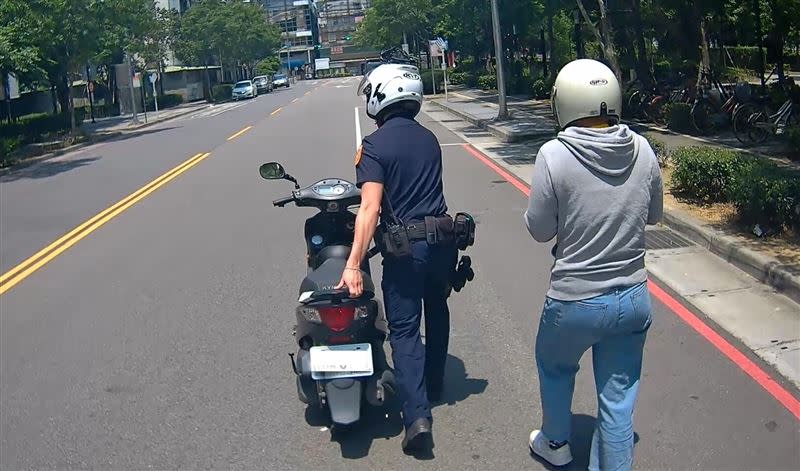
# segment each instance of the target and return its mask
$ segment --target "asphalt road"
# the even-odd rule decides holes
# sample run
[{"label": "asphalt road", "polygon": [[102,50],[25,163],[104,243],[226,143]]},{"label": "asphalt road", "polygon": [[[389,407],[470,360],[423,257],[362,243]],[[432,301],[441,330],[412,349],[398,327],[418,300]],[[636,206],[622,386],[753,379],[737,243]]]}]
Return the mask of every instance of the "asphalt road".
[{"label": "asphalt road", "polygon": [[[291,333],[298,284],[305,271],[301,224],[314,210],[289,207],[273,208],[270,201],[291,191],[289,182],[267,182],[258,178],[259,163],[278,160],[304,185],[325,177],[352,178],[356,135],[357,79],[302,83],[216,115],[174,120],[125,140],[110,142],[0,178],[0,267],[4,273],[66,232],[192,156],[210,151],[209,156],[86,236],[0,296],[0,469],[354,469],[544,469],[527,451],[527,434],[539,424],[538,386],[533,359],[533,342],[551,262],[548,246],[535,243],[525,231],[521,216],[527,201],[519,191],[468,153],[457,137],[424,115],[419,118],[437,134],[444,147],[446,195],[450,209],[471,212],[479,221],[477,244],[471,248],[477,279],[452,297],[452,339],[443,404],[435,407],[435,459],[418,462],[399,451],[403,432],[395,410],[373,411],[357,430],[337,439],[297,399],[287,353],[295,350]],[[635,418],[637,469],[712,470],[796,469],[800,463],[798,420],[746,374],[655,300],[654,323],[646,348],[644,375]],[[588,354],[575,387],[574,469],[585,468],[596,406]],[[360,108],[360,123],[364,136],[374,129]],[[229,137],[248,126],[253,128],[228,141]]]}]

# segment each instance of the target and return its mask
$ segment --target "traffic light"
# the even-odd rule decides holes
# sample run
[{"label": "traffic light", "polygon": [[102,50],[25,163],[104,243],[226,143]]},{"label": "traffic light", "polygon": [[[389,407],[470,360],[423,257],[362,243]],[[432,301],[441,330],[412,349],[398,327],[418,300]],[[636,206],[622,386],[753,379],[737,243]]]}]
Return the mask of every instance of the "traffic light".
[{"label": "traffic light", "polygon": [[349,35],[347,36],[346,37],[345,35],[344,40],[350,41],[352,37]]}]

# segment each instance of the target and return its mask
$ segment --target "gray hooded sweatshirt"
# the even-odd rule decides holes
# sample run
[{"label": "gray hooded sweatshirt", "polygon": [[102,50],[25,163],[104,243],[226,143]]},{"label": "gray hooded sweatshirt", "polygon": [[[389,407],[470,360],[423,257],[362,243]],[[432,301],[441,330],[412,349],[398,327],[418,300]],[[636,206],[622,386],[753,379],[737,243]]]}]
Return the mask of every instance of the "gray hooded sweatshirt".
[{"label": "gray hooded sweatshirt", "polygon": [[589,128],[569,127],[539,149],[534,166],[529,205],[524,217],[527,228],[534,239],[542,243],[557,238],[553,253],[555,259],[551,272],[551,283],[547,296],[564,301],[581,300],[601,295],[617,287],[629,286],[646,281],[645,258],[645,224],[656,224],[661,218],[663,201],[661,172],[655,155],[647,141],[623,124],[606,128]]}]

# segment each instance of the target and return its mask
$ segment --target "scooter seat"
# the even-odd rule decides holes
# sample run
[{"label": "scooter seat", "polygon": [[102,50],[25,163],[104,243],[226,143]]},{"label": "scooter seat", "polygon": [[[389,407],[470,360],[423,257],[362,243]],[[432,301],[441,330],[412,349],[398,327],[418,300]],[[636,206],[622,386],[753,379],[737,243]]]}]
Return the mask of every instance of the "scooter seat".
[{"label": "scooter seat", "polygon": [[[332,296],[336,294],[335,288],[341,279],[346,263],[346,259],[340,258],[327,258],[321,265],[306,276],[301,283],[299,291],[299,295],[303,298],[310,300]],[[374,297],[375,289],[374,283],[368,273],[362,270],[363,288],[363,293],[360,299],[370,299]]]}]

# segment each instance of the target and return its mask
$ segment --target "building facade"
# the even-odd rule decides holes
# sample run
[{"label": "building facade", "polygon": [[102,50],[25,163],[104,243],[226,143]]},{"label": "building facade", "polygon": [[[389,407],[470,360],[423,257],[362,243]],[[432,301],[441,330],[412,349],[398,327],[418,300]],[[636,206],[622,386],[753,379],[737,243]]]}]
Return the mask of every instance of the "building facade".
[{"label": "building facade", "polygon": [[317,74],[322,76],[343,74],[350,75],[359,75],[363,73],[361,67],[366,60],[378,58],[380,52],[372,48],[356,46],[354,36],[359,24],[363,19],[370,4],[370,0],[329,0],[322,2],[318,2],[318,19],[321,47],[320,56],[330,58],[330,69]]},{"label": "building facade", "polygon": [[321,3],[318,7],[319,11],[319,18],[320,40],[323,47],[342,46],[349,46],[354,44],[353,39],[357,27],[364,17],[366,10],[370,5],[370,0],[329,0]]},{"label": "building facade", "polygon": [[309,71],[313,68],[314,60],[317,56],[317,47],[319,43],[319,33],[316,3],[312,0],[262,0],[260,3],[267,12],[268,21],[277,26],[281,33],[281,47],[279,51],[280,61],[285,72],[298,73],[302,70]]}]

